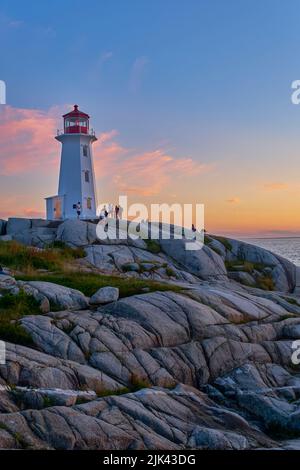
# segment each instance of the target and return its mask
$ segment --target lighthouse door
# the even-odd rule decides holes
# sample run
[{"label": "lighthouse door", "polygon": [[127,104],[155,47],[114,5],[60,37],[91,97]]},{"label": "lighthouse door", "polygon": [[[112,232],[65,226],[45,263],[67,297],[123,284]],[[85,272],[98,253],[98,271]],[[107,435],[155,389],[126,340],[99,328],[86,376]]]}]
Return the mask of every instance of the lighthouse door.
[{"label": "lighthouse door", "polygon": [[60,219],[62,218],[62,214],[61,199],[59,198],[55,198],[54,207],[54,219]]}]

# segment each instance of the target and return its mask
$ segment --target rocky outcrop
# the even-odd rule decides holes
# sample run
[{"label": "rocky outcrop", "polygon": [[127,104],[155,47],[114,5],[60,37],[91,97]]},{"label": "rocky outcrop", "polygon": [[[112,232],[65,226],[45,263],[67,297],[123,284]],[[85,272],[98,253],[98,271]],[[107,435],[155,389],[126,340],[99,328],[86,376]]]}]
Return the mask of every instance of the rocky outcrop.
[{"label": "rocky outcrop", "polygon": [[197,278],[177,265],[176,262],[167,257],[162,253],[158,254],[154,254],[146,250],[135,246],[119,244],[103,244],[99,245],[91,245],[86,247],[86,256],[85,261],[90,265],[95,267],[101,271],[108,274],[123,274],[129,277],[133,277],[152,280],[170,279],[191,282],[197,282]]},{"label": "rocky outcrop", "polygon": [[[279,447],[282,440],[274,442],[274,432],[280,435],[300,434],[298,416],[299,410],[300,380],[291,365],[292,339],[300,325],[300,306],[290,303],[279,294],[259,291],[254,295],[251,289],[226,282],[196,285],[180,294],[172,292],[151,293],[124,298],[94,310],[64,311],[24,317],[21,323],[42,353],[16,345],[13,359],[8,355],[8,366],[0,368],[2,380],[26,388],[24,398],[18,400],[23,411],[13,410],[5,415],[0,415],[0,421],[9,435],[13,436],[14,429],[10,423],[18,422],[24,433],[26,446],[73,449],[78,448],[160,448],[243,449],[259,447]],[[112,396],[104,398],[86,397],[87,404],[78,405],[80,398],[76,392],[82,388],[84,383],[91,392],[106,392]],[[4,444],[8,447],[19,446],[5,435]],[[125,394],[116,397],[114,390],[123,389]],[[48,407],[42,408],[42,395]],[[126,422],[127,438],[122,434]],[[129,393],[137,387],[144,389]],[[67,390],[62,394],[57,388]],[[130,426],[135,421],[134,431]],[[80,435],[75,431],[80,426]],[[35,388],[30,394],[28,388]]]},{"label": "rocky outcrop", "polygon": [[[237,240],[221,237],[215,237],[212,235],[207,235],[207,245],[224,259],[228,269],[230,277],[244,284],[249,285],[256,284],[258,287],[263,286],[266,279],[270,279],[274,285],[274,289],[283,292],[293,292],[297,284],[296,267],[293,263],[267,250],[257,246]],[[246,267],[248,276],[234,273],[237,271],[241,272]],[[246,262],[247,266],[244,266]]]},{"label": "rocky outcrop", "polygon": [[186,240],[162,240],[160,242],[162,249],[165,253],[181,265],[185,270],[201,279],[223,279],[227,277],[226,269],[222,257],[211,249],[204,245],[200,250],[186,250]]},{"label": "rocky outcrop", "polygon": [[100,288],[90,299],[90,304],[94,305],[105,304],[112,302],[117,301],[119,297],[119,289],[114,287],[107,286],[107,287]]},{"label": "rocky outcrop", "polygon": [[61,309],[83,309],[88,307],[89,302],[82,292],[64,286],[49,282],[37,281],[27,281],[29,282],[18,281],[17,285],[27,293],[31,295],[39,302],[44,305],[45,311],[47,311],[47,299],[48,301],[48,311],[50,310],[50,306]]},{"label": "rocky outcrop", "polygon": [[[81,292],[51,283],[32,281],[17,281],[9,274],[0,276],[0,291],[16,295],[22,289],[40,302],[42,313],[27,315],[17,321],[17,326],[32,339],[31,348],[6,342],[6,363],[0,366],[0,448],[7,449],[216,449],[295,448],[300,437],[300,389],[299,366],[292,361],[295,340],[300,338],[300,298],[290,292],[294,285],[294,266],[277,256],[252,246],[219,237],[209,241],[202,250],[185,251],[184,240],[159,240],[160,251],[153,254],[143,240],[109,240],[93,242],[93,229],[85,222],[74,223],[79,230],[74,239],[73,222],[66,221],[57,228],[55,237],[72,246],[84,246],[87,256],[78,262],[79,269],[90,269],[97,274],[107,273],[122,276],[177,283],[176,291],[151,292],[119,298],[117,290],[109,286],[102,288],[88,300]],[[29,229],[18,231],[23,222],[10,222],[10,232],[15,234],[46,227],[40,222],[31,221]],[[265,278],[271,279],[277,291],[258,289],[258,281]]]},{"label": "rocky outcrop", "polygon": [[12,239],[29,246],[43,247],[50,244],[55,240],[57,227],[57,223],[52,222],[41,219],[10,218],[9,218],[5,228],[6,235]]},{"label": "rocky outcrop", "polygon": [[[211,400],[196,389],[181,385],[172,390],[154,389],[141,391],[123,396],[113,396],[100,399],[70,408],[65,406],[53,407],[42,410],[26,410],[21,413],[11,413],[7,415],[0,415],[0,444],[2,448],[12,448],[85,449],[160,449],[179,450],[183,448],[206,449],[210,444],[212,448],[246,449],[255,445],[259,447],[272,447],[275,443],[269,438],[261,434],[233,411],[223,411]],[[17,431],[22,437],[21,442],[16,439]]]}]

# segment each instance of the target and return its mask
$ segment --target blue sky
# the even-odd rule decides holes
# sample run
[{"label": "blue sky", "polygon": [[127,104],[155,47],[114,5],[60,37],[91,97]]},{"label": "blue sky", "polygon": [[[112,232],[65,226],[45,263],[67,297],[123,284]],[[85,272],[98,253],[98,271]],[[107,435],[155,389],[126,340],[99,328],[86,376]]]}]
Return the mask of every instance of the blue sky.
[{"label": "blue sky", "polygon": [[[97,132],[108,132],[115,128],[123,147],[140,152],[152,151],[162,148],[174,158],[188,158],[216,167],[219,174],[199,177],[199,193],[202,186],[205,202],[215,206],[217,201],[209,200],[207,182],[222,180],[222,170],[228,180],[228,185],[224,183],[224,201],[236,198],[243,203],[249,200],[259,184],[291,186],[295,195],[295,174],[300,170],[297,151],[300,123],[300,108],[291,104],[291,81],[300,78],[300,31],[298,23],[299,1],[259,0],[121,0],[99,1],[58,0],[38,2],[0,0],[0,33],[1,49],[0,78],[7,82],[7,103],[14,108],[43,110],[76,102],[91,115]],[[239,180],[244,177],[249,187],[246,195],[239,189]],[[239,230],[238,224],[224,224],[218,230]],[[231,204],[229,217],[235,218],[236,204]],[[264,196],[257,195],[258,210],[262,211],[259,198],[265,202]],[[288,223],[283,228],[299,230]],[[272,221],[265,229],[276,229]],[[253,181],[249,183],[249,173],[253,174]],[[252,208],[247,217],[254,218]],[[263,182],[259,181],[261,167]],[[278,191],[273,202],[277,204]],[[286,162],[290,169],[287,173]]]}]

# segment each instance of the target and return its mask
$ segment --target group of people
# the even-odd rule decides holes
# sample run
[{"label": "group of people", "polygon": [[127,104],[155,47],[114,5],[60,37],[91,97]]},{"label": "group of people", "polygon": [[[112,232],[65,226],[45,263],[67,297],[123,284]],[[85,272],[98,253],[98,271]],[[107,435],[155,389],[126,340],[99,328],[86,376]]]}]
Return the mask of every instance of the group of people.
[{"label": "group of people", "polygon": [[122,219],[123,209],[120,205],[118,205],[108,204],[108,206],[104,205],[100,212],[99,218],[101,219],[99,220],[105,220],[103,219],[109,218]]},{"label": "group of people", "polygon": [[[109,205],[104,205],[100,212],[99,216],[100,220],[102,220],[108,218],[108,217],[118,219],[122,219],[123,209],[120,205],[107,204]],[[74,204],[73,207],[76,211],[77,215],[77,218],[80,219],[81,211],[81,205],[80,201],[76,203],[78,204]]]}]

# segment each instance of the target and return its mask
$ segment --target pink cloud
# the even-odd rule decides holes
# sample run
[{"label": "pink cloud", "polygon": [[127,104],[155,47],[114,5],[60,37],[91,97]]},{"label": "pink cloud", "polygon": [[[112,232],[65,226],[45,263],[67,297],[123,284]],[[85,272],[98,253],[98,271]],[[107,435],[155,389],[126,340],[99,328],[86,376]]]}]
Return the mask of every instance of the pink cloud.
[{"label": "pink cloud", "polygon": [[117,134],[116,130],[100,135],[98,142],[95,145],[95,160],[96,176],[99,178],[110,178],[110,185],[113,184],[117,193],[123,192],[126,194],[138,194],[142,196],[153,196],[158,194],[172,184],[177,178],[181,179],[187,176],[196,176],[208,171],[212,168],[212,165],[197,162],[190,158],[176,158],[170,155],[162,149],[146,152],[138,153],[131,149],[126,149],[116,142],[114,138]]},{"label": "pink cloud", "polygon": [[36,170],[49,171],[49,168],[55,168],[58,163],[59,151],[59,147],[56,143],[53,138],[56,132],[56,125],[58,116],[58,108],[53,108],[48,111],[43,111],[32,109],[26,109],[14,108],[10,106],[4,106],[0,114],[0,175],[13,175],[27,173]]}]

